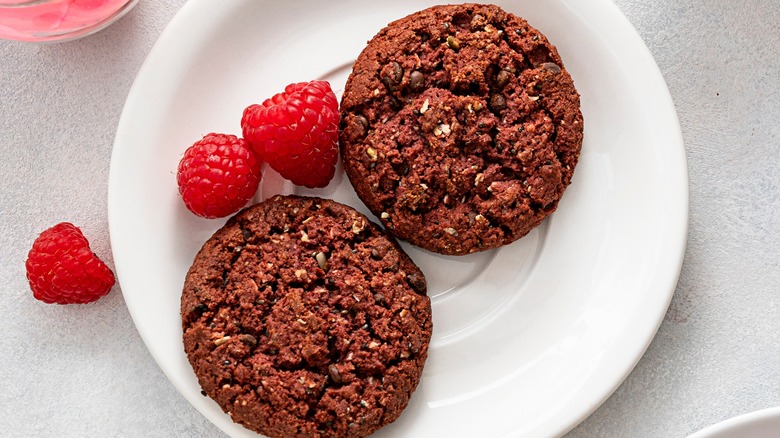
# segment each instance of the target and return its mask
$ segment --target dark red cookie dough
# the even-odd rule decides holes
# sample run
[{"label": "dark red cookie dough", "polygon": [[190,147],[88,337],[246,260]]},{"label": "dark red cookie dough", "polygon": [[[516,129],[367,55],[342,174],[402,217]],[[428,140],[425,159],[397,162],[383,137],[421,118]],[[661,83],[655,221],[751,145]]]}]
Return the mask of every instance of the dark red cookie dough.
[{"label": "dark red cookie dough", "polygon": [[431,310],[424,276],[390,236],[354,209],[333,201],[316,198],[278,196],[247,209],[232,218],[205,243],[188,272],[181,297],[181,313],[185,351],[204,392],[237,422],[268,437],[364,437],[398,418],[420,380],[431,335]]},{"label": "dark red cookie dough", "polygon": [[345,169],[358,196],[395,236],[435,252],[456,256],[506,245],[525,235],[556,209],[559,200],[570,181],[582,147],[583,127],[579,96],[553,44],[524,20],[493,5],[464,4],[431,7],[389,24],[371,40],[356,61],[342,97],[340,145]]}]

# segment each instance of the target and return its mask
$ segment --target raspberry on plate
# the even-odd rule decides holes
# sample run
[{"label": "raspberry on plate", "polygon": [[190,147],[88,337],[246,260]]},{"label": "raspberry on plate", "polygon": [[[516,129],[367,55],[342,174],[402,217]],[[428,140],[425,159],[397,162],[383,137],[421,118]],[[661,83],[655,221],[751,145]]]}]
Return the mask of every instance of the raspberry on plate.
[{"label": "raspberry on plate", "polygon": [[240,210],[256,193],[261,177],[260,162],[242,139],[230,134],[209,133],[187,149],[178,166],[177,179],[180,194],[187,208],[196,215],[207,218],[225,217]]},{"label": "raspberry on plate", "polygon": [[266,162],[283,177],[298,185],[314,188],[325,187],[333,177],[338,156],[338,101],[327,81],[316,80],[288,85],[284,91],[264,101],[262,105],[254,104],[247,107],[244,111],[241,123],[244,138],[261,159]]},{"label": "raspberry on plate", "polygon": [[111,270],[91,251],[88,241],[79,229],[71,223],[63,222],[43,231],[34,242],[26,261],[27,277],[35,298],[46,303],[71,304],[76,303],[82,304],[94,301],[107,294],[115,283],[115,278]]}]

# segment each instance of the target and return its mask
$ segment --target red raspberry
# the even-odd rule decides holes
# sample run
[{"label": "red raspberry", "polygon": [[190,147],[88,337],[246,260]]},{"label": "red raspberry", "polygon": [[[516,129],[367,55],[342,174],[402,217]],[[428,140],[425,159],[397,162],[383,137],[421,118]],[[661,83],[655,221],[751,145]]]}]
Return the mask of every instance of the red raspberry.
[{"label": "red raspberry", "polygon": [[225,217],[238,211],[253,197],[257,190],[261,176],[260,168],[261,163],[247,146],[245,141],[233,135],[210,133],[187,149],[178,166],[177,179],[180,194],[187,208],[195,214],[207,218]]},{"label": "red raspberry", "polygon": [[75,303],[88,303],[94,301],[107,294],[115,283],[115,278],[111,270],[91,251],[87,240],[79,229],[71,223],[63,222],[43,231],[34,242],[26,261],[27,277],[35,298],[46,303],[68,304]]},{"label": "red raspberry", "polygon": [[261,159],[266,162],[283,177],[296,184],[311,188],[325,187],[333,177],[338,156],[338,102],[328,82],[316,80],[309,82],[291,84],[286,87],[284,92],[264,101],[262,105],[252,104],[244,110],[241,123],[244,137]]}]

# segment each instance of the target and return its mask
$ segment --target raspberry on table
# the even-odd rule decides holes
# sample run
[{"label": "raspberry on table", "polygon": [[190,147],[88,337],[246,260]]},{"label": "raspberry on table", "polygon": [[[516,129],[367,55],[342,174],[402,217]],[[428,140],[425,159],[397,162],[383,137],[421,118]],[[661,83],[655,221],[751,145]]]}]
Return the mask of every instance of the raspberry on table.
[{"label": "raspberry on table", "polygon": [[71,304],[82,304],[94,301],[107,294],[115,283],[114,273],[91,251],[88,241],[79,228],[68,222],[63,222],[43,231],[34,242],[26,261],[27,278],[35,298],[46,303]]},{"label": "raspberry on table", "polygon": [[180,194],[187,208],[196,215],[207,218],[225,217],[240,210],[256,194],[261,176],[261,163],[242,138],[227,134],[209,133],[186,150],[178,166],[177,179]]},{"label": "raspberry on table", "polygon": [[283,177],[298,185],[314,188],[325,187],[334,176],[338,155],[338,125],[339,121],[338,102],[336,97],[327,81],[316,80],[308,82],[296,83],[287,86],[284,91],[264,101],[261,105],[255,104],[248,106],[244,111],[241,123],[244,138],[261,159],[266,162]]}]

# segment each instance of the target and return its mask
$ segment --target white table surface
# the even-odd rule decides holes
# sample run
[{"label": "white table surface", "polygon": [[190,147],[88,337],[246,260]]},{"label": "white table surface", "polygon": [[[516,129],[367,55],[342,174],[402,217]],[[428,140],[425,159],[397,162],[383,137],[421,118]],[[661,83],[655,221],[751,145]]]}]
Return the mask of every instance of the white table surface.
[{"label": "white table surface", "polygon": [[[690,172],[690,226],[687,250],[678,286],[660,330],[641,361],[614,394],[566,437],[683,437],[708,425],[742,413],[780,405],[780,155],[780,0],[615,0],[651,50],[669,86],[681,121]],[[95,250],[113,268],[106,211],[107,183],[113,138],[123,104],[138,69],[161,31],[183,4],[185,0],[145,0],[120,21],[96,35],[70,43],[43,45],[0,42],[0,300],[0,435],[11,437],[219,437],[224,435],[189,405],[166,379],[140,340],[117,285],[107,297],[87,306],[52,306],[34,301],[25,279],[24,260],[34,238],[44,229],[63,220],[79,224]]]}]

